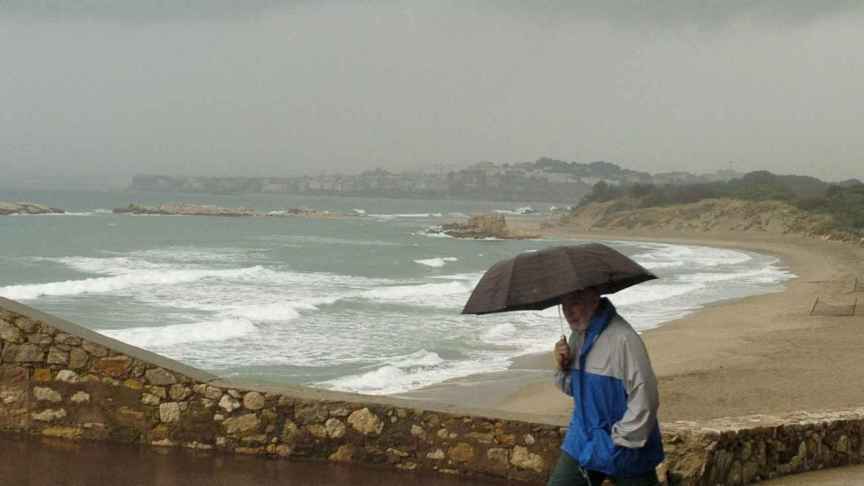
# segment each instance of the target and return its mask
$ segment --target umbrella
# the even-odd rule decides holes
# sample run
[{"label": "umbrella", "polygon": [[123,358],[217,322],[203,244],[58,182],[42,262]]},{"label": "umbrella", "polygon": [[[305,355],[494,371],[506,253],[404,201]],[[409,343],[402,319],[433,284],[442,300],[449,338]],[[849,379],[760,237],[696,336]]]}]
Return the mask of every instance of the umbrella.
[{"label": "umbrella", "polygon": [[535,252],[523,253],[513,258],[497,262],[486,272],[477,284],[463,310],[462,314],[484,314],[511,311],[544,309],[558,304],[561,297],[574,291],[596,286],[602,294],[609,294],[657,277],[628,257],[605,245],[597,243],[552,247]]}]

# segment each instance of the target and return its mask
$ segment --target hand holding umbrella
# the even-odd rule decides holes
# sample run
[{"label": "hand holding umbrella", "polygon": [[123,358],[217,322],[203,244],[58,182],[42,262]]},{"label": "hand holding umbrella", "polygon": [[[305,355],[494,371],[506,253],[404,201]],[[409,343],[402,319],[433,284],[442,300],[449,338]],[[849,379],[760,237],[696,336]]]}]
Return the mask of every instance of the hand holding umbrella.
[{"label": "hand holding umbrella", "polygon": [[571,360],[569,343],[567,341],[566,336],[562,335],[560,340],[555,345],[553,355],[557,369],[564,370],[570,367]]}]

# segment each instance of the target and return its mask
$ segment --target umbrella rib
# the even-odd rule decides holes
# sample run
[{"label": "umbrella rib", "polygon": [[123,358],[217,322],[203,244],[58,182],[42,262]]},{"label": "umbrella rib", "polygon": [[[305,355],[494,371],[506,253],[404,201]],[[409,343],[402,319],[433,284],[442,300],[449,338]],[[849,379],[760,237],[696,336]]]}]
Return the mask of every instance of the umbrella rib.
[{"label": "umbrella rib", "polygon": [[505,308],[509,306],[511,302],[511,293],[513,288],[512,281],[514,271],[518,255],[513,258],[511,263],[508,268],[507,278],[506,280],[508,283],[507,292],[503,308]]}]

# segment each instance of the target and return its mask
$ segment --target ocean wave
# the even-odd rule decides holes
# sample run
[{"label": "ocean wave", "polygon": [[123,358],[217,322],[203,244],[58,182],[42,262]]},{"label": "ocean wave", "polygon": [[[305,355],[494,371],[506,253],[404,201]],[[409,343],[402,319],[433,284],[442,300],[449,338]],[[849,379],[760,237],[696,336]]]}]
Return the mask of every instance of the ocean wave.
[{"label": "ocean wave", "polygon": [[369,217],[381,220],[404,219],[421,219],[438,218],[443,217],[443,213],[404,213],[402,214],[370,214]]},{"label": "ocean wave", "polygon": [[517,334],[518,330],[514,324],[509,322],[496,324],[481,333],[480,338],[485,341],[493,343],[499,343],[504,340],[513,338]]},{"label": "ocean wave", "polygon": [[506,369],[509,363],[508,359],[501,357],[483,357],[473,360],[444,361],[436,354],[422,349],[415,360],[403,359],[381,365],[373,370],[357,374],[346,376],[317,384],[325,388],[358,393],[381,395],[405,392],[458,377],[466,376],[482,372],[499,371]]},{"label": "ocean wave", "polygon": [[162,268],[131,271],[108,277],[101,277],[36,284],[15,285],[0,287],[0,295],[15,300],[29,300],[44,296],[68,296],[92,293],[111,293],[134,288],[151,287],[169,287],[181,284],[188,284],[204,280],[223,280],[244,281],[260,283],[281,284],[303,282],[305,274],[275,271],[258,266],[236,269],[204,269],[170,270]]},{"label": "ocean wave", "polygon": [[112,277],[100,277],[77,280],[71,280],[39,284],[12,285],[0,288],[0,295],[13,300],[29,300],[44,296],[68,296],[92,293],[109,293],[127,289],[133,287],[155,285],[173,285],[193,282],[213,275],[213,272],[201,271],[182,271],[168,272],[154,271],[149,273],[141,272],[128,275]]},{"label": "ocean wave", "polygon": [[458,258],[454,257],[439,257],[441,258],[418,259],[414,261],[415,263],[426,266],[430,267],[437,268],[443,267],[446,263],[451,262],[455,262],[459,260]]},{"label": "ocean wave", "polygon": [[628,305],[639,304],[649,302],[658,302],[677,297],[705,288],[705,284],[701,282],[679,283],[671,283],[650,282],[625,289],[616,293],[610,297],[616,305]]},{"label": "ocean wave", "polygon": [[433,283],[409,285],[382,286],[363,292],[359,296],[364,299],[380,303],[403,304],[437,307],[448,307],[461,306],[467,298],[473,287],[468,281],[452,281],[445,283]]},{"label": "ocean wave", "polygon": [[412,236],[421,236],[431,238],[454,238],[448,234],[443,231],[441,226],[433,226],[417,232],[412,233]]},{"label": "ocean wave", "polygon": [[285,242],[292,246],[302,246],[307,244],[318,245],[329,245],[376,246],[397,246],[401,243],[390,241],[347,238],[331,237],[307,235],[269,235],[258,238],[259,240]]},{"label": "ocean wave", "polygon": [[458,274],[454,274],[440,275],[430,276],[429,278],[433,279],[454,280],[460,280],[472,282],[472,288],[479,280],[483,274],[481,273],[460,273]]},{"label": "ocean wave", "polygon": [[710,267],[742,264],[751,261],[754,257],[742,251],[701,246],[679,245],[659,243],[647,243],[639,242],[638,246],[643,248],[647,247],[649,251],[636,254],[632,258],[647,268],[658,267],[658,268],[676,266],[684,262],[689,266],[706,266]]},{"label": "ocean wave", "polygon": [[217,321],[207,321],[189,324],[177,324],[164,326],[140,327],[121,329],[96,329],[102,334],[134,346],[151,349],[163,348],[183,344],[223,341],[245,337],[257,331],[255,325],[247,319],[225,319]]},{"label": "ocean wave", "polygon": [[718,282],[735,281],[739,283],[764,284],[768,284],[779,283],[794,277],[795,275],[788,271],[771,266],[748,271],[725,273],[711,273],[711,272],[687,274],[679,276],[679,280],[686,282]]}]

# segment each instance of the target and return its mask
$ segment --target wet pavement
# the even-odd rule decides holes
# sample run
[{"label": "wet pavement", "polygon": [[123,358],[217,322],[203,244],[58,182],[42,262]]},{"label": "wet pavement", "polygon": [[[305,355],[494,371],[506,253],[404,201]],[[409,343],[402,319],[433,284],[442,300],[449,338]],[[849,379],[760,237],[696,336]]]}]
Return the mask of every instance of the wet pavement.
[{"label": "wet pavement", "polygon": [[439,475],[401,472],[325,463],[302,463],[248,456],[237,456],[178,449],[165,449],[87,442],[73,442],[11,436],[0,436],[0,485],[5,486],[198,486],[303,486],[310,485],[403,486],[503,486],[511,483],[484,479],[460,479]]}]

